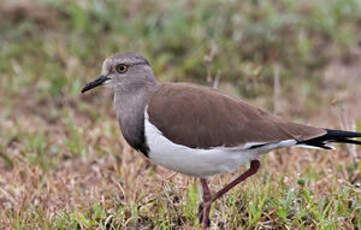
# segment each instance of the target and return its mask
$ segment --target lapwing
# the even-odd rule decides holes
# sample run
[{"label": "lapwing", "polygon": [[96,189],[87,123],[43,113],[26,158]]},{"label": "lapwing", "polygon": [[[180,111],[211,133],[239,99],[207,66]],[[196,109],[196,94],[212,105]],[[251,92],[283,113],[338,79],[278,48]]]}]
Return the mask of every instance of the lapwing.
[{"label": "lapwing", "polygon": [[[200,206],[201,227],[206,230],[210,222],[209,218],[210,204],[238,184],[257,172],[260,166],[260,158],[268,152],[278,148],[293,147],[307,147],[323,149],[333,149],[332,142],[355,144],[361,144],[361,141],[351,139],[361,137],[361,133],[313,127],[286,121],[249,104],[239,99],[231,97],[215,89],[188,83],[161,83],[156,80],[149,62],[141,55],[131,52],[114,54],[104,60],[100,76],[94,81],[89,83],[82,89],[82,93],[98,86],[104,86],[111,89],[114,93],[113,104],[122,134],[130,146],[142,153],[153,162],[167,168],[186,175],[199,178],[203,189],[203,202]],[[250,168],[240,176],[219,191],[212,194],[207,183],[207,178],[214,175],[236,171],[241,166],[250,162]]]}]

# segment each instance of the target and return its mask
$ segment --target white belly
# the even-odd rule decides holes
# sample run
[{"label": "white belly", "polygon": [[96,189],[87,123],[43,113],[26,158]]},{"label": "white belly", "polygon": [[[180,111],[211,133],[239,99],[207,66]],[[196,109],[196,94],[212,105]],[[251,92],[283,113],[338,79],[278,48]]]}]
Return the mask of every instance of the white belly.
[{"label": "white belly", "polygon": [[279,147],[290,146],[297,142],[294,140],[287,140],[260,148],[249,149],[250,143],[240,147],[216,147],[208,149],[202,149],[190,148],[186,146],[174,143],[162,135],[161,131],[148,120],[148,114],[145,112],[145,135],[149,150],[148,156],[154,162],[167,168],[184,174],[197,177],[205,177],[214,175],[219,173],[232,172],[238,169],[240,166],[260,157],[264,154],[271,150]]}]

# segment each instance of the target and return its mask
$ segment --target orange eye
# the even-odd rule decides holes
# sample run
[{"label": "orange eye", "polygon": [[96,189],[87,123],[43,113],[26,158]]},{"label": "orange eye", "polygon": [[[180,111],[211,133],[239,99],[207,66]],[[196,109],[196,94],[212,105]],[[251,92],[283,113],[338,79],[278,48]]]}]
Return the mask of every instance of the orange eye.
[{"label": "orange eye", "polygon": [[124,73],[128,70],[128,66],[124,64],[120,64],[116,66],[116,71],[119,73]]}]

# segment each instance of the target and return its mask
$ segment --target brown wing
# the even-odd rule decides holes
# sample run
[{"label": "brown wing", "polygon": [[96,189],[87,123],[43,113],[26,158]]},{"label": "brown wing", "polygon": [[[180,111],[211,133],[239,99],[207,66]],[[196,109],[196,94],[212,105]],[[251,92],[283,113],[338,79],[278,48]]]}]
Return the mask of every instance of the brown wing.
[{"label": "brown wing", "polygon": [[175,143],[184,145],[195,148],[206,148],[218,146],[238,146],[248,142],[272,142],[290,139],[294,139],[302,141],[321,136],[327,132],[323,129],[316,128],[282,121],[276,117],[246,103],[222,94],[219,91],[208,88],[190,84],[171,83],[169,84],[163,84],[152,96],[148,105],[148,113],[150,122],[156,126],[163,134],[167,138]]}]

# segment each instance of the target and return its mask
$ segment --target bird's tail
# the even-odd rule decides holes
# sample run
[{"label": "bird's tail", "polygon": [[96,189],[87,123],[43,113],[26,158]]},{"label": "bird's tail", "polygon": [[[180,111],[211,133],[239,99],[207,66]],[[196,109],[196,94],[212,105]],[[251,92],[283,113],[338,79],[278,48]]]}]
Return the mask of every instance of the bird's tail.
[{"label": "bird's tail", "polygon": [[348,131],[336,130],[332,130],[326,129],[327,133],[321,136],[305,141],[303,141],[296,144],[298,145],[308,147],[313,147],[327,149],[333,149],[333,147],[327,144],[332,142],[339,143],[344,143],[361,145],[361,141],[352,139],[350,138],[357,138],[361,137],[361,133]]}]

